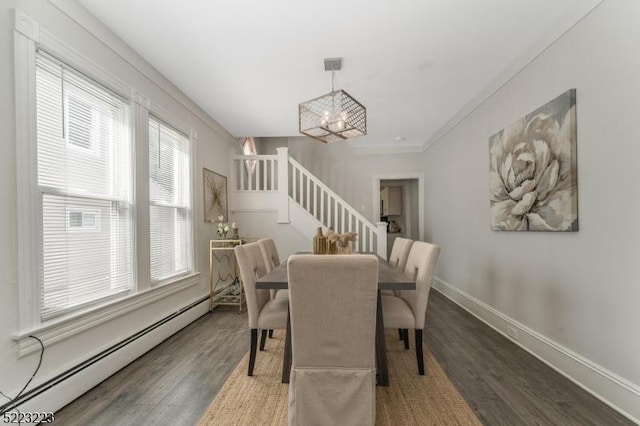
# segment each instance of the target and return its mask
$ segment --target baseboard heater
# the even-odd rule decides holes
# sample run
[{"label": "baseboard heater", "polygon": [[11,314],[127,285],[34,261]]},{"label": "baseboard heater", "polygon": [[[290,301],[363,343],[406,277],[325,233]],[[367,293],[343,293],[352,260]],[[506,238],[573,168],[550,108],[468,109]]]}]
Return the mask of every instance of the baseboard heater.
[{"label": "baseboard heater", "polygon": [[209,295],[198,300],[165,317],[123,340],[117,343],[60,374],[24,393],[20,397],[0,406],[0,414],[13,410],[21,405],[85,369],[120,349],[133,342],[164,324],[192,309],[204,302],[209,300]]}]

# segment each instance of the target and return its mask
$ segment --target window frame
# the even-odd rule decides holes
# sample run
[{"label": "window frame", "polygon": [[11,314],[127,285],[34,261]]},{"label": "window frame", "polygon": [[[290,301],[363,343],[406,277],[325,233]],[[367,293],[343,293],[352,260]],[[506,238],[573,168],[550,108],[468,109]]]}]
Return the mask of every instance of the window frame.
[{"label": "window frame", "polygon": [[[149,148],[150,142],[148,133],[151,117],[160,123],[165,125],[180,133],[188,139],[188,145],[186,149],[190,160],[187,186],[189,190],[188,200],[190,205],[186,206],[176,205],[160,202],[153,202],[147,194],[146,199],[148,204],[147,209],[149,213],[152,206],[171,208],[178,210],[184,210],[189,217],[192,232],[187,237],[189,246],[193,247],[195,239],[194,200],[194,195],[195,191],[194,184],[195,160],[193,155],[194,149],[194,131],[189,126],[170,116],[167,111],[157,107],[151,107],[148,112],[146,120],[146,131],[147,129],[145,160],[149,161]],[[149,283],[152,288],[164,285],[174,280],[189,274],[189,271],[183,271],[174,275],[156,280],[152,280],[149,276]],[[192,249],[191,253],[187,253],[187,263],[193,270],[195,259],[195,251]],[[150,172],[146,173],[146,181],[148,186]],[[150,244],[150,238],[151,234],[150,230],[147,236]],[[149,250],[149,262],[151,257]]]},{"label": "window frame", "polygon": [[[16,123],[16,149],[17,265],[19,325],[13,337],[18,344],[18,358],[38,350],[40,344],[27,337],[36,332],[45,345],[59,341],[192,286],[201,283],[196,254],[196,222],[194,216],[194,198],[195,144],[197,135],[193,129],[159,106],[140,94],[136,89],[124,83],[42,29],[37,22],[18,10],[14,10],[14,75]],[[36,49],[42,50],[129,101],[130,111],[129,129],[132,140],[133,200],[133,222],[134,286],[131,294],[42,322],[40,318],[40,290],[42,267],[42,205],[37,178],[36,83]],[[145,119],[151,113],[189,136],[190,152],[190,205],[191,221],[190,244],[191,270],[183,275],[151,287],[149,278],[149,245],[148,152],[147,123]],[[73,232],[92,232],[88,229],[78,229]]]}]

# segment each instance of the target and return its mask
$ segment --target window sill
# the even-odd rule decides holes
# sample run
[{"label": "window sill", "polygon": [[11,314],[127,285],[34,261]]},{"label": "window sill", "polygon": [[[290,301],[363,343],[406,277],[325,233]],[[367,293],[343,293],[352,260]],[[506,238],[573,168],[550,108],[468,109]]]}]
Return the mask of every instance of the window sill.
[{"label": "window sill", "polygon": [[89,310],[79,312],[67,317],[51,321],[27,331],[22,331],[12,336],[18,345],[18,358],[24,356],[40,349],[40,345],[35,339],[29,338],[29,335],[35,335],[42,340],[44,345],[48,346],[84,331],[147,305],[199,283],[200,273],[194,273],[189,275],[181,277],[170,283],[152,288]]}]

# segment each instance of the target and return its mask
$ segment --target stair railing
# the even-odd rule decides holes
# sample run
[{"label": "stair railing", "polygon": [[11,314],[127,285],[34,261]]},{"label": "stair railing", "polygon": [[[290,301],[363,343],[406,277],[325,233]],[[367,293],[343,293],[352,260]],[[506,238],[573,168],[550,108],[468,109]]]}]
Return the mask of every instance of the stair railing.
[{"label": "stair railing", "polygon": [[289,223],[289,200],[295,202],[315,218],[319,226],[330,227],[337,233],[356,232],[358,236],[353,248],[359,252],[374,252],[386,259],[386,222],[372,223],[288,154],[288,147],[277,148],[278,155],[240,155],[232,157],[234,190],[241,193],[256,192],[277,192],[278,223]]}]

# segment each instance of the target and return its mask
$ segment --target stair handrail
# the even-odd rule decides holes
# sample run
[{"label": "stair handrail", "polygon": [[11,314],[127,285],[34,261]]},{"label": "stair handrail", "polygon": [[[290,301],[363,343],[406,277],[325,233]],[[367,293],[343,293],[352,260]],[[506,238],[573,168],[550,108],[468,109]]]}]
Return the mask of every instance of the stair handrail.
[{"label": "stair handrail", "polygon": [[373,223],[366,218],[361,214],[353,207],[341,197],[332,190],[326,185],[316,176],[294,159],[290,155],[288,161],[303,172],[308,176],[313,179],[314,183],[324,190],[327,194],[331,196],[335,199],[342,205],[355,217],[362,222],[366,226],[370,228],[375,232],[377,228],[377,225]]}]

